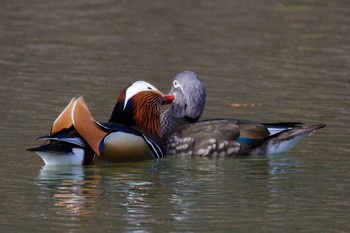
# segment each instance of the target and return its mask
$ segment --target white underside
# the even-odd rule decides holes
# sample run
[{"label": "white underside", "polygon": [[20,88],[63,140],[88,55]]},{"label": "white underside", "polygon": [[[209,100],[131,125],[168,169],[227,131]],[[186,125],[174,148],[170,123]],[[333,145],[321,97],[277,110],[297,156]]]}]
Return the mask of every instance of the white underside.
[{"label": "white underside", "polygon": [[62,153],[46,152],[38,151],[34,152],[39,155],[42,158],[46,165],[82,165],[84,160],[84,150],[79,148],[74,148],[72,149],[73,153],[64,154]]},{"label": "white underside", "polygon": [[267,155],[284,153],[288,152],[291,149],[309,134],[303,134],[296,136],[289,140],[283,141],[277,144],[269,143],[267,147],[267,151],[266,153]]}]

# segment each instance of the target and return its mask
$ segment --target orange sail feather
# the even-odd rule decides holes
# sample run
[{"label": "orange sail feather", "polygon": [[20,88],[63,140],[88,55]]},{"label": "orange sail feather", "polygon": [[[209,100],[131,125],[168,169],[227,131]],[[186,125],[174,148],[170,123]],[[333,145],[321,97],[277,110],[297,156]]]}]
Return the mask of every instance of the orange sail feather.
[{"label": "orange sail feather", "polygon": [[79,97],[75,102],[73,106],[72,113],[72,121],[74,126],[77,131],[82,137],[90,146],[97,155],[100,155],[101,152],[100,152],[99,148],[101,140],[108,134],[99,127],[95,122],[83,98]]}]

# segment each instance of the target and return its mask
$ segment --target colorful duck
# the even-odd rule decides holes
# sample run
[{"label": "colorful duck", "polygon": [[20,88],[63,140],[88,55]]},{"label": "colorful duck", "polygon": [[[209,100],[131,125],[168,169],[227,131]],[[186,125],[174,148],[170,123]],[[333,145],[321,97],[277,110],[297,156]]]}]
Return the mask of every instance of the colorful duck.
[{"label": "colorful duck", "polygon": [[96,162],[114,162],[137,161],[163,157],[162,136],[160,121],[160,113],[161,105],[173,102],[174,95],[164,95],[152,85],[143,81],[139,81],[130,85],[120,94],[111,117],[115,122],[104,123],[100,123],[94,120],[83,98],[73,98],[68,105],[54,122],[49,135],[44,136],[37,138],[46,141],[43,145],[28,150],[36,152],[44,161],[46,165],[52,165],[90,164]]},{"label": "colorful duck", "polygon": [[250,155],[266,155],[286,152],[293,148],[297,143],[317,129],[325,127],[325,124],[319,124],[307,126],[301,123],[296,122],[274,123],[257,123],[246,120],[226,119],[214,119],[198,121],[204,109],[206,94],[205,88],[199,79],[196,73],[189,71],[185,71],[179,73],[174,77],[171,90],[169,93],[174,95],[175,99],[171,107],[164,112],[161,116],[161,123],[164,135],[163,141],[167,154],[186,156],[209,156],[216,157],[227,156]]}]

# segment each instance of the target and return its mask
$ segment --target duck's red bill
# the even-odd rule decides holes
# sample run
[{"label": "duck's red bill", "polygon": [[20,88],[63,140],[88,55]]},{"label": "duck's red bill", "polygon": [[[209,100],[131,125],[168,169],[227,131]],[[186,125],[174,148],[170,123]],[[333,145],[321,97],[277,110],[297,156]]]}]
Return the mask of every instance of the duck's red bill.
[{"label": "duck's red bill", "polygon": [[164,94],[164,98],[163,105],[170,104],[172,103],[175,98],[175,96],[171,94]]}]

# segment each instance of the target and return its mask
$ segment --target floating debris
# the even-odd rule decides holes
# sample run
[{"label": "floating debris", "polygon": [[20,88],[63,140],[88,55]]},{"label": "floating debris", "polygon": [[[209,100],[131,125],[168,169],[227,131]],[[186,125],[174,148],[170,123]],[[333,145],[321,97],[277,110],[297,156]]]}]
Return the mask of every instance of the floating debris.
[{"label": "floating debris", "polygon": [[229,106],[236,108],[247,107],[258,107],[262,106],[262,103],[233,103]]}]

